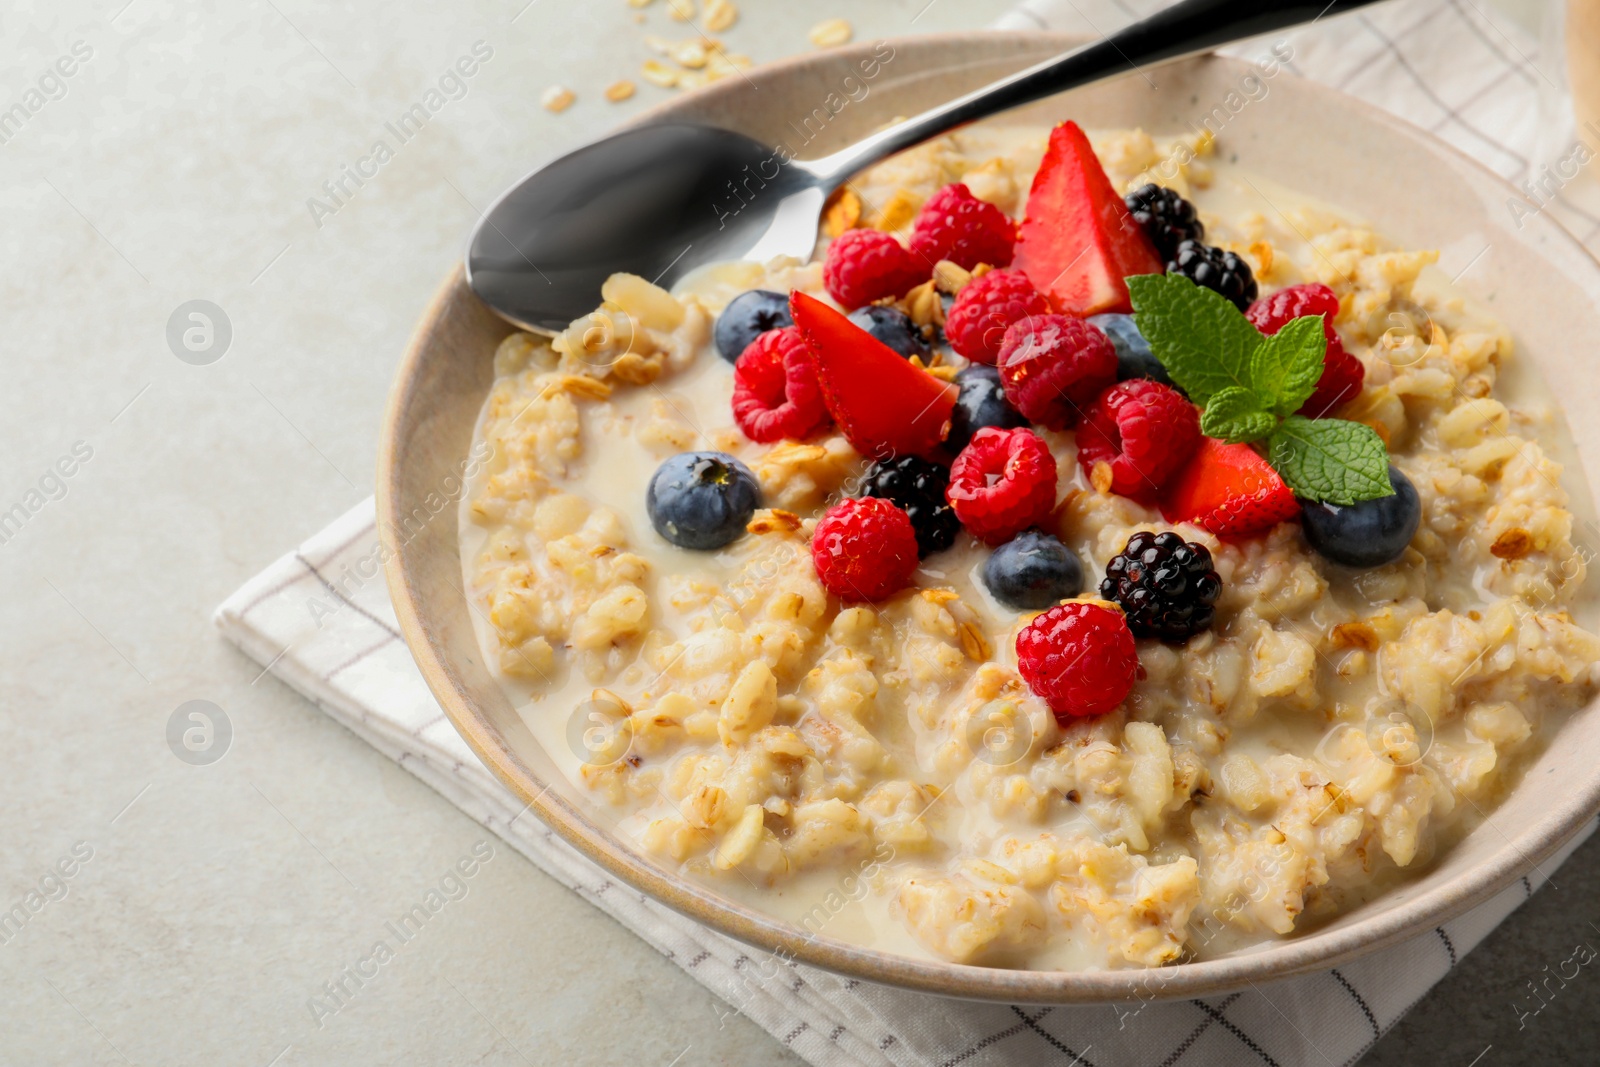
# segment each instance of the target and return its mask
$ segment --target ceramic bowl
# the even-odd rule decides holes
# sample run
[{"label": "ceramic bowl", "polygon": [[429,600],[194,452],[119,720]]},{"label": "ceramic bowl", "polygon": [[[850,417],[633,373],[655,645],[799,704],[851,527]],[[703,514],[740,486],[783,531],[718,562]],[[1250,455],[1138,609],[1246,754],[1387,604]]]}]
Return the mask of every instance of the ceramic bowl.
[{"label": "ceramic bowl", "polygon": [[[461,580],[454,505],[440,513],[437,494],[459,472],[492,377],[491,353],[511,328],[474,297],[457,269],[448,277],[422,317],[399,371],[383,429],[377,489],[378,519],[390,552],[386,573],[401,628],[431,689],[462,735],[494,773],[554,832],[611,874],[674,909],[753,946],[853,977],[946,995],[1020,1003],[1083,1003],[1220,994],[1273,978],[1327,968],[1429,929],[1485,900],[1551,856],[1600,808],[1600,717],[1590,708],[1575,714],[1485,823],[1405,885],[1317,929],[1236,955],[1153,970],[1062,972],[990,969],[895,955],[809,934],[653,862],[606,828],[540,748],[486,668],[473,632]],[[1363,218],[1401,246],[1441,249],[1443,266],[1508,326],[1561,398],[1580,454],[1600,470],[1600,378],[1582,363],[1600,330],[1600,268],[1565,231],[1543,215],[1518,221],[1508,206],[1516,190],[1452,149],[1405,124],[1330,90],[1281,72],[1251,98],[1239,94],[1250,68],[1236,61],[1204,57],[1062,95],[999,120],[1046,124],[1071,117],[1090,127],[1181,132],[1230,98],[1249,101],[1221,130],[1221,148],[1257,173]],[[640,119],[684,119],[731,127],[812,157],[839,147],[896,115],[910,114],[1072,45],[1072,38],[1040,33],[968,33],[863,44],[779,62],[674,100]],[[1581,504],[1593,495],[1587,473],[1572,464],[1564,480]],[[876,49],[882,66],[863,94],[857,64]]]}]

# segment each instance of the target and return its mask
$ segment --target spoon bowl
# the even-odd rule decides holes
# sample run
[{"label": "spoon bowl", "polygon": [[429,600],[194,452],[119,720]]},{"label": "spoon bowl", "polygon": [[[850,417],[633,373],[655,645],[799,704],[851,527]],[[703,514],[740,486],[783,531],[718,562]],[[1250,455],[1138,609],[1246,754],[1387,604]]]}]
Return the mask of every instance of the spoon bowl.
[{"label": "spoon bowl", "polygon": [[716,260],[809,255],[815,242],[817,217],[828,190],[808,167],[784,164],[774,148],[743,134],[708,126],[672,122],[625,130],[562,157],[517,184],[489,209],[473,234],[466,258],[467,279],[478,295],[514,324],[553,333],[596,307],[601,284],[609,274],[624,270],[666,286],[695,266]]}]

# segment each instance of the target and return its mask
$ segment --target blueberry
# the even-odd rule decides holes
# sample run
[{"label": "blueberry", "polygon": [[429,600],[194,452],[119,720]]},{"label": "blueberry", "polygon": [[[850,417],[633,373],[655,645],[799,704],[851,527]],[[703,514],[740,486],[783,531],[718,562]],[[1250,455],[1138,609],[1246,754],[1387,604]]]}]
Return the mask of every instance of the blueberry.
[{"label": "blueberry", "polygon": [[953,453],[962,450],[976,431],[984,427],[1011,428],[1029,425],[1027,421],[1004,397],[998,369],[992,366],[975,364],[956,373],[955,380],[959,390],[957,400],[951,414],[950,427],[946,437],[946,445]]},{"label": "blueberry", "polygon": [[884,306],[869,305],[857,309],[848,316],[850,321],[902,356],[908,358],[914,355],[927,359],[931,351],[920,330],[905,313],[896,308]]},{"label": "blueberry", "polygon": [[1083,589],[1083,574],[1080,561],[1060,540],[1034,529],[1024,531],[995,550],[984,563],[983,579],[990,592],[1003,603],[1017,610],[1039,610],[1051,607],[1061,600],[1077,596]]},{"label": "blueberry", "polygon": [[1301,500],[1303,533],[1310,545],[1328,560],[1350,567],[1367,568],[1380,566],[1399,559],[1419,527],[1421,515],[1420,499],[1414,486],[1403,473],[1391,466],[1388,473],[1394,489],[1393,495],[1346,506]]},{"label": "blueberry", "polygon": [[750,290],[733,299],[718,316],[714,331],[714,340],[720,354],[732,363],[756,337],[769,330],[793,325],[788,299],[785,295],[767,290]]},{"label": "blueberry", "polygon": [[671,544],[687,549],[712,551],[740,537],[761,501],[760,487],[751,471],[735,457],[718,451],[682,452],[665,460],[654,474],[647,489],[647,512],[656,531]]},{"label": "blueberry", "polygon": [[1118,381],[1146,378],[1171,386],[1173,384],[1164,367],[1154,356],[1148,343],[1135,324],[1133,316],[1122,314],[1101,314],[1088,317],[1086,321],[1102,330],[1110,340],[1118,356]]}]

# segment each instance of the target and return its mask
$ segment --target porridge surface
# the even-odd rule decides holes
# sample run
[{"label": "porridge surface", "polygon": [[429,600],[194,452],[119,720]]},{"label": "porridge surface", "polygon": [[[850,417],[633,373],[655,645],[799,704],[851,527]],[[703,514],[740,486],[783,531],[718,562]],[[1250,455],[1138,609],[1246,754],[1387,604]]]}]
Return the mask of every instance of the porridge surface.
[{"label": "porridge surface", "polygon": [[[1422,499],[1422,525],[1399,562],[1365,571],[1342,570],[1309,551],[1296,522],[1232,543],[1185,523],[1178,532],[1210,549],[1223,585],[1213,627],[1178,647],[1140,640],[1141,679],[1118,711],[1063,726],[1018,677],[1012,642],[1029,617],[993,600],[977,574],[989,550],[969,537],[923,561],[912,587],[879,604],[842,604],[824,591],[809,561],[811,527],[828,504],[858,488],[865,462],[838,432],[766,446],[745,440],[728,413],[732,370],[708,345],[716,311],[748,288],[823,294],[820,263],[729,264],[701,270],[669,295],[639,279],[614,275],[602,310],[550,342],[515,333],[502,344],[475,443],[488,454],[462,505],[463,569],[483,648],[532,731],[602,815],[652,858],[826,936],[961,962],[1051,968],[1148,966],[1215,954],[1302,930],[1408,877],[1491,809],[1563,714],[1591,698],[1600,643],[1571,617],[1586,569],[1561,471],[1566,429],[1532,386],[1511,387],[1511,337],[1436,277],[1433,252],[1400,250],[1334,212],[1212,161],[1203,142],[1185,166],[1171,164],[1173,145],[1133,130],[1094,137],[1095,148],[1119,192],[1155,178],[1197,203],[1211,240],[1248,258],[1265,292],[1313,280],[1339,294],[1338,333],[1366,368],[1365,389],[1341,414],[1377,427]],[[950,181],[1018,216],[1048,131],[977,128],[902,154],[853,183],[874,226],[904,233],[922,200]],[[645,486],[663,458],[694,448],[728,451],[755,471],[765,498],[748,535],[711,554],[683,551],[659,538],[645,515]],[[1049,528],[1083,560],[1090,590],[1134,531],[1173,529],[1155,509],[1093,489],[1078,470],[1072,432],[1042,432],[1058,461],[1060,494]]]}]

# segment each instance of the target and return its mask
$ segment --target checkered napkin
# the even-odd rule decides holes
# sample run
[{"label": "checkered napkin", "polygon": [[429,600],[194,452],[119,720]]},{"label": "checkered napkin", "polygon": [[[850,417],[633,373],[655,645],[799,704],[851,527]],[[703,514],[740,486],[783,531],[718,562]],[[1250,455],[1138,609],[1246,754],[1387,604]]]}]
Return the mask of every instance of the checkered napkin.
[{"label": "checkered napkin", "polygon": [[[403,643],[379,572],[373,503],[368,499],[266,570],[227,600],[216,613],[218,626],[249,655],[519,850],[540,868],[617,919],[746,1016],[816,1067],[925,1067],[960,1064],[976,1067],[1016,1062],[1095,1065],[1350,1065],[1553,871],[1567,851],[1475,911],[1404,944],[1326,973],[1278,982],[1220,998],[1093,1009],[1014,1007],[948,1001],[860,982],[772,959],[716,934],[617,883],[539,824],[470,752],[432,698]],[[1514,180],[1527,172],[1538,148],[1533,122],[1540,79],[1536,45],[1502,19],[1492,24],[1470,0],[1412,0],[1321,23],[1289,37],[1294,71],[1376,103],[1439,135]],[[1139,15],[1121,0],[1028,0],[1001,20],[1002,27],[1044,27],[1104,33]],[[1593,242],[1600,220],[1568,216],[1566,222]],[[1233,51],[1247,59],[1266,49],[1246,43]]]}]

